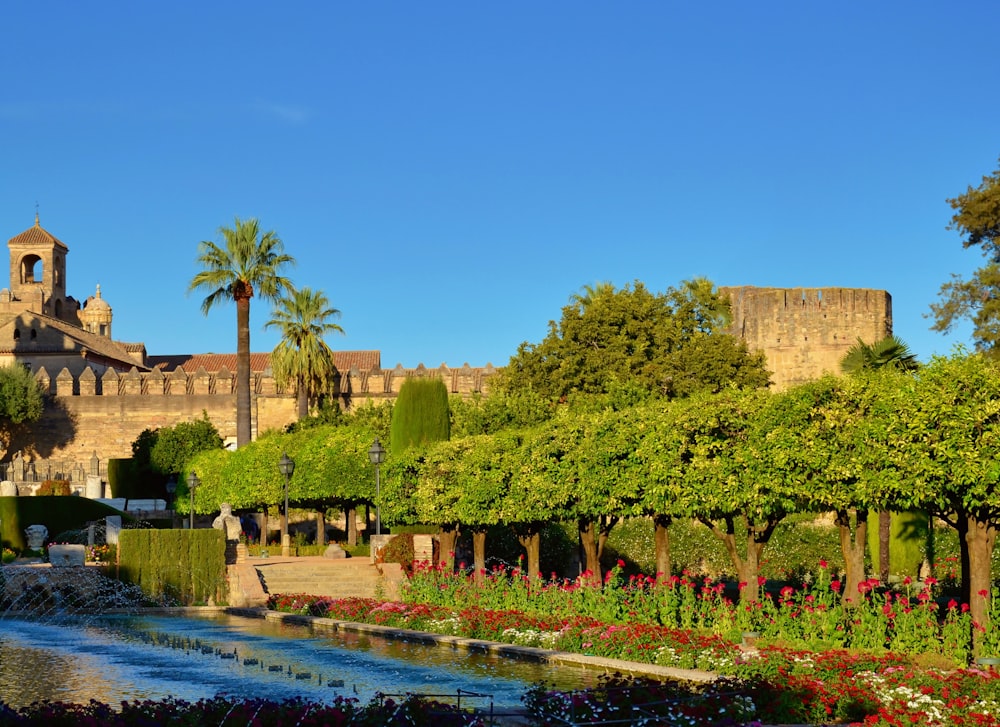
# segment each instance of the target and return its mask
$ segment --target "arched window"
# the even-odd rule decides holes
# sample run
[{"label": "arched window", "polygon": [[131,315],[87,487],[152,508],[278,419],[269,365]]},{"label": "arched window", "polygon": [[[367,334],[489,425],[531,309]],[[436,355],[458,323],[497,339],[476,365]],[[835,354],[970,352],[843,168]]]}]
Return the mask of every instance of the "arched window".
[{"label": "arched window", "polygon": [[44,270],[42,261],[40,257],[33,254],[29,254],[22,259],[21,270],[21,283],[27,283],[42,282],[44,277]]},{"label": "arched window", "polygon": [[15,327],[13,334],[13,339],[16,341],[20,339],[20,330],[16,328]]},{"label": "arched window", "polygon": [[37,330],[33,328],[32,327],[30,334],[30,339],[34,341],[37,337]]}]

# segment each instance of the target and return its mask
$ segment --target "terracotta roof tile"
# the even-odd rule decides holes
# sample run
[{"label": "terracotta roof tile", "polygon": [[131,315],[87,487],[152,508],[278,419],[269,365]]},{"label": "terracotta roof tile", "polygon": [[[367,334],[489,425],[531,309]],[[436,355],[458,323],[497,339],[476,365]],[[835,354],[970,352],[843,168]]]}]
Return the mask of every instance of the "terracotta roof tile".
[{"label": "terracotta roof tile", "polygon": [[59,246],[68,251],[67,246],[50,233],[36,223],[36,225],[10,239],[8,245],[27,245],[50,244],[54,243]]},{"label": "terracotta roof tile", "polygon": [[[155,355],[146,356],[148,365],[166,372],[182,369],[187,373],[192,373],[203,367],[208,372],[218,371],[224,367],[231,372],[236,372],[236,353],[231,354],[201,354]],[[380,351],[334,351],[335,366],[341,371],[348,371],[356,364],[360,370],[366,371],[379,367]],[[259,373],[270,369],[270,353],[250,353],[251,371]]]}]

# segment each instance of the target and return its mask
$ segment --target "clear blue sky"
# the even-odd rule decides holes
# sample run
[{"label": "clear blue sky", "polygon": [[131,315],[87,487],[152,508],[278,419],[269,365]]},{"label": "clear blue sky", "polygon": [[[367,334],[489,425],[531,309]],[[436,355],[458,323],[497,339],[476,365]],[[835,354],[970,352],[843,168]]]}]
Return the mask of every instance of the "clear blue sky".
[{"label": "clear blue sky", "polygon": [[[995,51],[1000,2],[976,2],[567,2],[73,2],[0,3],[0,240],[32,226],[37,202],[43,226],[69,245],[68,292],[83,301],[99,283],[114,311],[113,336],[158,354],[235,351],[235,309],[230,305],[203,316],[198,295],[187,295],[199,240],[218,240],[218,227],[251,215],[279,234],[299,264],[290,274],[297,285],[322,289],[343,314],[334,349],[381,349],[383,366],[504,365],[522,341],[538,342],[572,294],[588,283],[641,281],[655,291],[701,275],[720,285],[865,287],[886,289],[893,295],[895,330],[923,360],[967,341],[968,327],[949,337],[930,332],[925,314],[951,273],[967,274],[983,260],[946,227],[952,212],[945,201],[996,168],[1000,150],[1000,56]],[[270,309],[257,301],[252,307],[252,349],[268,352],[278,341],[262,328]]]}]

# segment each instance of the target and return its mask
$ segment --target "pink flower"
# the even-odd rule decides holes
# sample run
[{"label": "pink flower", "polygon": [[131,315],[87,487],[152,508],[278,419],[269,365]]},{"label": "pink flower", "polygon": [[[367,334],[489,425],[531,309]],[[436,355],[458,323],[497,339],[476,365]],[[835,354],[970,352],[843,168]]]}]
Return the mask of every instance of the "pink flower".
[{"label": "pink flower", "polygon": [[819,564],[820,569],[825,569],[829,566],[828,565],[827,561],[820,559]]},{"label": "pink flower", "polygon": [[925,580],[926,585],[931,586],[936,584],[940,581],[932,576],[928,576]]},{"label": "pink flower", "polygon": [[624,560],[622,559],[618,559],[617,562],[617,567],[620,568],[624,568],[626,564]]},{"label": "pink flower", "polygon": [[830,584],[831,590],[836,593],[839,593],[841,589],[841,581],[837,580],[833,580]]},{"label": "pink flower", "polygon": [[958,602],[954,599],[950,599],[947,605],[948,610],[956,608],[958,606]]},{"label": "pink flower", "polygon": [[758,586],[762,586],[766,584],[766,578],[759,576],[758,576],[757,580],[758,582]]}]

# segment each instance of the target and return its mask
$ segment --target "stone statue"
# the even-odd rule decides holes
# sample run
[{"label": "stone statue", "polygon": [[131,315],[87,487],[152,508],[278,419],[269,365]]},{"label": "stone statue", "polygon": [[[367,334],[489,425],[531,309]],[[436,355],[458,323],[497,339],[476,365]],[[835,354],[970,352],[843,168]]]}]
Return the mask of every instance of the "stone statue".
[{"label": "stone statue", "polygon": [[45,540],[48,535],[48,529],[43,525],[39,524],[35,524],[27,527],[24,531],[27,539],[27,547],[32,550],[39,551],[43,549]]},{"label": "stone statue", "polygon": [[227,541],[238,541],[242,531],[242,527],[239,518],[233,515],[230,503],[220,503],[220,515],[215,518],[212,525],[213,528],[223,530],[226,534]]}]

